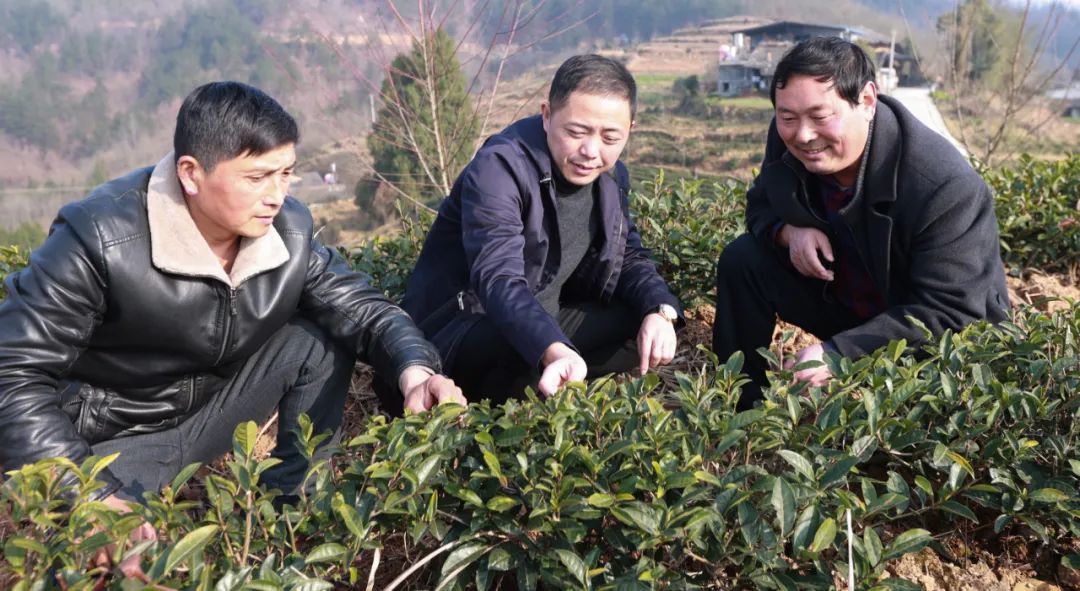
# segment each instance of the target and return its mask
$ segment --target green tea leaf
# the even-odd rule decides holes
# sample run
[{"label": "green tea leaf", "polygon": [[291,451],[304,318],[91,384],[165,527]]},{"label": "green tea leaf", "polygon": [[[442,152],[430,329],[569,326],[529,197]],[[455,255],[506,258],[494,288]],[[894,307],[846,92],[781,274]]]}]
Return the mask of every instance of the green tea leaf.
[{"label": "green tea leaf", "polygon": [[335,562],[345,557],[348,551],[343,545],[336,543],[325,543],[316,547],[307,555],[305,560],[307,564],[312,564],[324,562]]},{"label": "green tea leaf", "polygon": [[777,476],[774,480],[771,502],[777,516],[777,524],[780,528],[781,537],[786,537],[794,525],[796,513],[794,494],[791,487],[785,479]]},{"label": "green tea leaf", "polygon": [[917,552],[929,544],[932,540],[930,533],[924,529],[910,529],[899,535],[889,544],[882,557],[882,561],[889,561],[909,553]]},{"label": "green tea leaf", "polygon": [[1046,503],[1054,503],[1066,501],[1071,497],[1063,491],[1053,488],[1048,487],[1035,490],[1029,494],[1029,498],[1037,502]]},{"label": "green tea leaf", "polygon": [[[164,568],[163,574],[171,573],[175,567],[201,550],[219,531],[219,525],[206,525],[188,533],[170,549]],[[254,425],[253,421],[248,423]],[[238,426],[238,433],[241,428]]]},{"label": "green tea leaf", "polygon": [[831,518],[827,518],[822,523],[815,534],[814,539],[810,546],[809,551],[816,554],[831,546],[837,534],[837,526],[835,520]]},{"label": "green tea leaf", "polygon": [[797,471],[796,472],[804,476],[809,480],[813,480],[814,476],[813,464],[799,453],[789,450],[781,450],[776,452]]}]

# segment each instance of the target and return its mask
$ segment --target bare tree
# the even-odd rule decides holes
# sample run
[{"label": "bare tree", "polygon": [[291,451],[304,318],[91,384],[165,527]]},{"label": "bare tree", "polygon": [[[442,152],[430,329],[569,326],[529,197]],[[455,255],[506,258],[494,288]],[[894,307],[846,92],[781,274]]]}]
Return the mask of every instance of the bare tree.
[{"label": "bare tree", "polygon": [[[388,144],[400,157],[409,159],[417,166],[396,178],[377,162],[367,164],[367,188],[374,203],[377,194],[404,199],[416,207],[430,209],[430,203],[448,194],[458,173],[503,113],[520,111],[527,103],[534,103],[545,82],[534,82],[529,89],[514,89],[518,105],[508,104],[503,81],[509,61],[532,50],[536,45],[582,23],[570,20],[570,8],[553,19],[540,19],[546,0],[480,0],[468,7],[460,0],[441,3],[431,0],[418,0],[409,15],[391,0],[386,0],[378,23],[379,31],[367,48],[370,58],[380,65],[381,81],[364,75],[340,45],[324,34],[323,38],[377,100],[379,117],[373,124],[373,137]],[[458,62],[466,73],[463,92],[470,99],[463,104],[448,95]],[[452,47],[453,60],[447,60],[440,40],[445,38],[452,19],[460,31]],[[391,205],[383,202],[383,213],[392,213]]]},{"label": "bare tree", "polygon": [[1036,27],[1031,21],[1031,1],[1027,0],[1018,18],[992,21],[981,17],[979,12],[994,10],[982,0],[958,0],[954,12],[939,19],[939,30],[944,34],[948,56],[948,74],[951,110],[956,119],[958,139],[975,158],[988,165],[1014,157],[1020,146],[1008,140],[1015,137],[1032,138],[1058,116],[1052,110],[1040,117],[1026,117],[1055,80],[1080,46],[1080,36],[1073,32],[1074,37],[1065,55],[1052,58],[1048,54],[1048,47],[1058,34],[1062,7],[1055,4],[1050,6],[1043,22]]}]

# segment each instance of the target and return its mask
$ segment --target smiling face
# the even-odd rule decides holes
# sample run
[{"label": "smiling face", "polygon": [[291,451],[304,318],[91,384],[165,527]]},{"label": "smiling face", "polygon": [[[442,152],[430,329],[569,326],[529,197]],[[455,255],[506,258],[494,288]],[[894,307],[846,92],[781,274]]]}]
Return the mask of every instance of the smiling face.
[{"label": "smiling face", "polygon": [[869,132],[869,126],[874,116],[877,101],[876,88],[873,82],[866,82],[855,106],[840,97],[831,81],[822,82],[810,76],[797,75],[791,77],[782,88],[776,88],[775,107],[777,129],[789,152],[799,160],[809,172],[820,175],[831,175],[844,187],[854,184]]},{"label": "smiling face", "polygon": [[553,163],[565,179],[571,183],[582,186],[592,183],[603,173],[613,168],[626,144],[633,124],[630,103],[626,98],[582,93],[576,91],[571,93],[560,108],[553,112],[546,101],[541,107],[544,127]]},{"label": "smiling face", "polygon": [[259,237],[267,233],[282,205],[286,196],[296,159],[294,144],[290,143],[258,155],[247,154],[219,162],[209,173],[191,156],[182,156],[177,163],[178,175],[187,197],[188,208],[199,230],[211,246],[230,243],[241,237]]}]

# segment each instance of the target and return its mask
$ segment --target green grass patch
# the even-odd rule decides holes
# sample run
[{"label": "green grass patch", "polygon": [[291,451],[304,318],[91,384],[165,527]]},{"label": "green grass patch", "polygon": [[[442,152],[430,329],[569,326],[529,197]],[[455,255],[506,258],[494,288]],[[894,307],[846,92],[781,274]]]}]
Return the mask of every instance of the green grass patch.
[{"label": "green grass patch", "polygon": [[773,111],[773,106],[767,96],[727,97],[709,96],[707,99],[712,105],[730,108],[757,111]]},{"label": "green grass patch", "polygon": [[656,87],[662,87],[670,89],[676,80],[683,77],[675,74],[643,74],[639,75],[635,75],[634,78],[639,90],[646,89],[653,89]]}]

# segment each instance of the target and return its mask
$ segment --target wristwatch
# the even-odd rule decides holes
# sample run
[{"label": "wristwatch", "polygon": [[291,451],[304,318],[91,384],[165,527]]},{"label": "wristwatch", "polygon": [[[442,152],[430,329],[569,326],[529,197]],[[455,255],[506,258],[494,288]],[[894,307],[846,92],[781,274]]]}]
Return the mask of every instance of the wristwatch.
[{"label": "wristwatch", "polygon": [[664,319],[674,324],[678,321],[678,312],[674,307],[668,304],[661,304],[654,309],[654,313],[658,314]]}]

